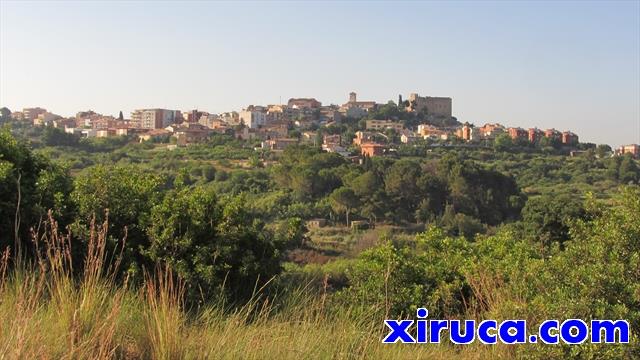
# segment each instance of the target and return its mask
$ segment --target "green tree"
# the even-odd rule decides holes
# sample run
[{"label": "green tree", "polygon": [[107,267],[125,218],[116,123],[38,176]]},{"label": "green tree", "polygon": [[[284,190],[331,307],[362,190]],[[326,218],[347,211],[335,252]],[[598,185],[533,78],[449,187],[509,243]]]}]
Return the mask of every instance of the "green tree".
[{"label": "green tree", "polygon": [[42,143],[48,146],[77,146],[79,143],[79,139],[76,135],[66,133],[64,130],[50,126],[46,126],[43,131],[41,137]]},{"label": "green tree", "polygon": [[154,262],[163,262],[172,268],[186,282],[188,299],[193,302],[209,301],[213,297],[222,294],[230,296],[232,300],[241,300],[250,297],[254,288],[259,287],[281,271],[280,260],[285,244],[276,240],[271,232],[264,228],[264,224],[254,219],[245,208],[245,200],[239,197],[221,204],[212,190],[197,187],[168,192],[162,202],[153,207],[148,233],[151,240],[150,248],[145,252]]},{"label": "green tree", "polygon": [[529,236],[540,244],[542,250],[541,255],[547,254],[550,246],[555,243],[562,247],[569,238],[569,232],[572,222],[585,217],[585,211],[581,200],[572,195],[564,194],[560,195],[548,195],[532,198],[528,200],[522,211],[522,218],[525,229]]},{"label": "green tree", "polygon": [[620,182],[625,184],[632,183],[637,183],[640,178],[640,170],[637,165],[634,159],[629,155],[625,155],[620,163],[618,173],[618,178]]},{"label": "green tree", "polygon": [[[28,250],[31,245],[29,227],[37,228],[46,215],[48,210],[53,210],[53,214],[62,226],[66,226],[71,220],[74,210],[68,195],[72,187],[72,181],[67,169],[53,163],[43,157],[33,153],[26,142],[17,139],[6,129],[0,129],[0,251],[8,246],[12,246],[12,256],[17,251],[13,245],[19,246],[23,249]],[[29,255],[29,250],[22,254]]]},{"label": "green tree", "polygon": [[496,151],[503,152],[508,151],[512,148],[513,144],[513,142],[511,138],[508,134],[500,134],[495,138],[494,143],[494,148]]},{"label": "green tree", "polygon": [[356,208],[359,204],[359,200],[352,190],[346,187],[342,187],[335,190],[330,194],[329,199],[332,208],[336,213],[340,214],[344,213],[346,216],[346,225],[349,226],[349,215],[352,210]]},{"label": "green tree", "polygon": [[4,107],[0,108],[0,124],[2,124],[10,121],[11,119],[11,112],[7,107]]},{"label": "green tree", "polygon": [[110,241],[109,246],[114,252],[125,238],[125,244],[123,264],[132,275],[136,275],[144,261],[141,251],[149,245],[146,229],[151,208],[159,201],[161,186],[163,182],[161,177],[157,175],[133,166],[111,166],[97,165],[82,172],[76,179],[72,198],[77,206],[80,225],[86,228],[93,218],[100,222],[105,220],[108,212]]},{"label": "green tree", "polygon": [[612,149],[611,148],[609,145],[605,144],[601,144],[596,147],[596,154],[598,157],[599,158],[604,158],[611,154]]}]

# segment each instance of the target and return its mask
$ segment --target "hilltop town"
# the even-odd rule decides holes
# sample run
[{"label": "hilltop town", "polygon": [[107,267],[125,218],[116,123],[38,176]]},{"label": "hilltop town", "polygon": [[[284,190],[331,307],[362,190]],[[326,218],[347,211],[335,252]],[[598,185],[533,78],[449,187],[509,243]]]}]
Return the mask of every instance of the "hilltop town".
[{"label": "hilltop town", "polygon": [[[99,114],[91,110],[78,112],[75,117],[62,117],[40,107],[26,108],[21,111],[10,112],[5,107],[6,117],[37,126],[48,126],[62,130],[77,137],[98,138],[129,136],[141,141],[166,142],[170,148],[205,142],[215,133],[233,135],[236,139],[261,142],[257,150],[281,151],[292,145],[306,143],[321,147],[324,151],[337,153],[345,157],[354,159],[396,154],[402,146],[452,147],[495,147],[499,149],[517,146],[525,148],[551,149],[571,155],[579,155],[595,144],[580,144],[578,135],[569,130],[508,127],[498,123],[487,123],[480,126],[468,122],[462,123],[453,115],[452,97],[421,96],[415,93],[410,94],[406,100],[400,95],[397,102],[391,101],[385,104],[359,100],[355,92],[351,92],[343,105],[326,105],[314,98],[290,98],[286,104],[268,105],[251,105],[239,111],[233,111],[216,114],[200,110],[183,111],[157,108],[134,110],[127,119],[121,113],[117,116]],[[639,154],[639,145],[631,144],[617,149],[610,153],[620,155],[628,153],[637,158]]]}]

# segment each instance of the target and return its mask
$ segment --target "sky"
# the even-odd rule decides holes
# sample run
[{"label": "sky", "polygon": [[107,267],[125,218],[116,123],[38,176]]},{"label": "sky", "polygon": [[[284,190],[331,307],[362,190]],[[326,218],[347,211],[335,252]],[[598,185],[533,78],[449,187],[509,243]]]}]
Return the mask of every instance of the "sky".
[{"label": "sky", "polygon": [[582,141],[615,145],[640,142],[640,1],[606,2],[463,2],[203,2],[75,2],[29,2],[0,0],[0,105],[15,110],[38,105],[63,116],[73,116],[77,111],[90,109],[108,115],[127,114],[137,108],[198,109],[214,113],[237,110],[249,105],[282,103],[293,97],[314,97],[324,104],[347,102],[348,92],[357,91],[359,100],[397,101],[398,95],[444,96],[453,98],[453,114],[461,121],[482,125],[487,122],[499,122],[507,126],[550,128],[575,131]]}]

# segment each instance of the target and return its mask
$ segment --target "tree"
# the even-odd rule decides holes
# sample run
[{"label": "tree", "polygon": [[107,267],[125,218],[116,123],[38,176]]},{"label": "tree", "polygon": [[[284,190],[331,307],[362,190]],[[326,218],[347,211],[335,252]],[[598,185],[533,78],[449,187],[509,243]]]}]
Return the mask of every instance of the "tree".
[{"label": "tree", "polygon": [[585,217],[585,211],[580,199],[568,194],[561,195],[548,195],[532,198],[528,200],[522,211],[522,218],[525,229],[530,238],[539,242],[542,249],[541,254],[544,256],[551,245],[555,243],[563,247],[565,241],[569,240],[569,231],[572,221]]},{"label": "tree", "polygon": [[499,134],[494,141],[494,149],[497,151],[502,152],[510,150],[513,145],[513,142],[511,138],[508,134]]},{"label": "tree", "polygon": [[435,228],[429,228],[426,232],[416,236],[416,247],[399,247],[389,241],[381,245],[363,252],[348,270],[349,287],[339,293],[339,297],[343,298],[351,304],[357,304],[364,307],[368,314],[376,311],[378,316],[397,317],[414,314],[418,307],[428,307],[430,314],[443,318],[463,313],[466,303],[471,300],[469,287],[464,278],[464,270],[469,259],[470,249],[466,240],[462,238],[452,238]]},{"label": "tree", "polygon": [[78,230],[80,238],[85,236],[80,232],[87,228],[94,217],[98,223],[103,222],[108,214],[104,211],[108,210],[109,227],[108,231],[110,236],[109,245],[114,252],[124,238],[125,244],[123,266],[135,276],[144,262],[141,250],[149,246],[146,234],[147,223],[151,208],[159,201],[160,191],[163,181],[161,177],[157,175],[132,166],[112,166],[98,165],[87,169],[76,178],[74,191],[71,196],[78,210],[78,220],[82,228]]},{"label": "tree", "polygon": [[[186,283],[188,299],[193,302],[201,302],[223,293],[235,300],[244,300],[252,295],[253,289],[267,282],[281,270],[280,263],[284,243],[276,240],[271,232],[264,228],[264,224],[254,219],[247,211],[245,204],[246,200],[239,197],[222,204],[212,190],[200,187],[169,191],[162,202],[153,207],[148,232],[151,242],[149,249],[145,253],[152,261],[164,263],[172,268]],[[294,226],[294,234],[289,234],[295,237],[300,229]]]},{"label": "tree", "polygon": [[629,155],[624,155],[622,161],[620,162],[618,178],[621,182],[625,184],[632,183],[637,183],[640,178],[640,170],[636,164],[633,158]]},{"label": "tree", "polygon": [[10,121],[11,119],[11,112],[7,107],[4,107],[0,108],[0,124],[2,124]]},{"label": "tree", "polygon": [[601,144],[596,147],[596,154],[598,158],[604,158],[610,155],[610,154],[612,150],[610,146],[606,144]]},{"label": "tree", "polygon": [[64,130],[50,126],[46,126],[43,131],[41,136],[41,140],[45,145],[50,146],[77,146],[79,143],[79,138],[72,134],[66,133]]},{"label": "tree", "polygon": [[[46,215],[48,210],[53,210],[53,214],[58,220],[61,226],[66,226],[70,222],[73,215],[73,207],[69,198],[69,194],[72,188],[72,180],[66,168],[52,163],[45,158],[34,154],[29,148],[26,142],[18,140],[6,129],[0,129],[0,252],[8,246],[19,246],[23,249],[28,249],[31,245],[29,227],[37,228]],[[17,248],[12,247],[12,256],[16,255]],[[22,255],[29,255],[27,250]]]},{"label": "tree", "polygon": [[330,203],[333,210],[338,213],[346,213],[346,225],[349,226],[349,215],[352,210],[358,206],[359,202],[358,198],[350,188],[344,187],[340,187],[332,192],[329,197]]},{"label": "tree", "polygon": [[118,120],[123,121],[124,119],[124,117],[122,111],[119,112]]},{"label": "tree", "polygon": [[420,164],[414,161],[402,159],[396,162],[389,168],[384,177],[385,190],[392,202],[393,206],[397,211],[399,218],[408,219],[412,216],[416,209],[421,197],[420,190],[417,186],[421,171]]}]

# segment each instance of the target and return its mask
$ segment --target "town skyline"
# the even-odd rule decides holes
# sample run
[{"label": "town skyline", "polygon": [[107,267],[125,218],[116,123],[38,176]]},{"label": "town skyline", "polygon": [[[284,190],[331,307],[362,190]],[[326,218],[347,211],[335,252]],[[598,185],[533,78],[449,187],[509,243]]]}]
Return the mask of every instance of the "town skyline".
[{"label": "town skyline", "polygon": [[372,3],[363,8],[356,3],[338,4],[262,3],[162,3],[149,7],[141,3],[30,3],[0,2],[0,105],[13,109],[41,106],[67,117],[87,108],[105,114],[129,113],[138,108],[201,109],[216,113],[241,109],[252,104],[277,104],[296,97],[313,97],[325,103],[342,104],[350,91],[382,104],[412,91],[455,98],[454,114],[460,121],[478,124],[499,122],[507,126],[573,129],[587,142],[617,145],[640,142],[640,5],[636,2],[620,2],[615,8],[603,2],[543,4],[531,3]]}]

